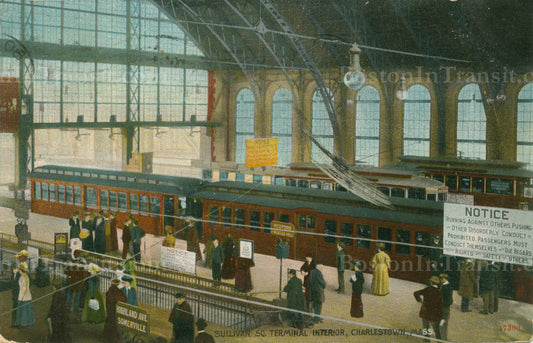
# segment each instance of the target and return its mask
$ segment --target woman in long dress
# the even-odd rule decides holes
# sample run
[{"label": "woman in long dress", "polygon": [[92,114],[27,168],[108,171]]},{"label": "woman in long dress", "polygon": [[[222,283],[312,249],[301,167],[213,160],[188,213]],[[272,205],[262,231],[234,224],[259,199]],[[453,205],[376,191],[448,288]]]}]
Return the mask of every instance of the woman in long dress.
[{"label": "woman in long dress", "polygon": [[105,309],[102,295],[99,289],[99,281],[98,276],[100,272],[100,268],[95,264],[91,263],[87,268],[91,276],[86,281],[88,290],[87,291],[84,304],[84,310],[82,320],[94,324],[96,324],[104,322],[106,317]]},{"label": "woman in long dress", "polygon": [[16,272],[20,274],[19,283],[18,307],[17,312],[17,318],[16,325],[24,327],[25,326],[30,326],[35,324],[34,314],[32,302],[32,296],[30,290],[30,282],[28,274],[28,267],[26,263],[22,262],[16,270]]},{"label": "woman in long dress", "polygon": [[361,262],[357,260],[354,260],[353,263],[355,273],[350,280],[352,284],[352,293],[351,306],[350,313],[351,317],[359,318],[363,318],[363,306],[361,297],[362,289],[363,291],[364,278],[363,274],[360,269],[361,267]]},{"label": "woman in long dress", "polygon": [[373,270],[372,289],[372,294],[382,296],[389,294],[389,279],[388,270],[390,267],[390,257],[383,251],[386,246],[382,243],[377,244],[377,253],[372,257],[371,265]]}]

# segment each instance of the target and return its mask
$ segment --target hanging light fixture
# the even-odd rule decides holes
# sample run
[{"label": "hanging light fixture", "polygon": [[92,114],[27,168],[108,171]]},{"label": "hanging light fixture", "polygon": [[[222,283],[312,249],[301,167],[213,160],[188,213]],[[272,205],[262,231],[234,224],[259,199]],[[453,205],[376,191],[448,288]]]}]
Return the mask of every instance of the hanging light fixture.
[{"label": "hanging light fixture", "polygon": [[400,80],[400,90],[397,91],[396,96],[397,98],[401,100],[405,100],[407,96],[406,85],[406,81],[405,76],[406,75],[402,74]]},{"label": "hanging light fixture", "polygon": [[344,82],[347,87],[352,90],[357,90],[361,88],[365,83],[366,79],[364,74],[361,69],[360,62],[360,53],[361,51],[355,42],[350,49],[351,64],[348,71],[344,77]]}]

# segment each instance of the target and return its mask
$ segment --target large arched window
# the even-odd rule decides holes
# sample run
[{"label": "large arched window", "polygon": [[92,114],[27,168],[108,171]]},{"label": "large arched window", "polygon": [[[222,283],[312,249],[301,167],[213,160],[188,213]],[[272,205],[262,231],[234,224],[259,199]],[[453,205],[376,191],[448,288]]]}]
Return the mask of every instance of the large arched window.
[{"label": "large arched window", "polygon": [[379,141],[380,107],[380,100],[379,95],[376,89],[370,86],[364,86],[357,94],[355,132],[356,136],[355,143],[355,160],[374,166],[378,166],[379,162]]},{"label": "large arched window", "polygon": [[530,83],[525,86],[521,90],[518,97],[517,120],[517,161],[528,163],[527,169],[533,169],[533,83]]},{"label": "large arched window", "polygon": [[[324,102],[321,93],[317,90],[314,95],[313,99],[312,114],[312,133],[315,138],[322,146],[333,154],[334,152],[334,142],[333,131],[329,116]],[[320,163],[327,163],[330,161],[323,152],[314,144],[312,144],[312,161]],[[326,89],[327,97],[328,95],[333,102],[333,93],[328,89]]]},{"label": "large arched window", "polygon": [[243,89],[238,93],[236,102],[235,141],[235,162],[240,163],[246,163],[246,140],[254,138],[254,97],[253,92],[249,89]]},{"label": "large arched window", "polygon": [[281,88],[274,93],[272,104],[272,138],[278,138],[278,166],[285,166],[291,163],[292,157],[292,99],[290,91],[284,88]]},{"label": "large arched window", "polygon": [[458,97],[457,124],[457,157],[482,159],[486,159],[486,119],[481,94],[478,85],[473,83],[464,86],[461,90]]},{"label": "large arched window", "polygon": [[412,85],[407,91],[407,95],[404,101],[404,124],[403,147],[404,155],[425,156],[429,156],[430,119],[431,115],[431,104],[429,91],[423,85]]}]

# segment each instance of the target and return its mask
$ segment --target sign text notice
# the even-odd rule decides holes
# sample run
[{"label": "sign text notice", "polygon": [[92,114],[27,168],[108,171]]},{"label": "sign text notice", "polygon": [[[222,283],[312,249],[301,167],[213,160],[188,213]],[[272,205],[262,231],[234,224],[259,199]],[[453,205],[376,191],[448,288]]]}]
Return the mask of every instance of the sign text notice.
[{"label": "sign text notice", "polygon": [[501,208],[444,203],[444,229],[443,246],[444,254],[458,256],[468,257],[477,259],[492,260],[506,263],[533,266],[533,212],[529,211]]}]

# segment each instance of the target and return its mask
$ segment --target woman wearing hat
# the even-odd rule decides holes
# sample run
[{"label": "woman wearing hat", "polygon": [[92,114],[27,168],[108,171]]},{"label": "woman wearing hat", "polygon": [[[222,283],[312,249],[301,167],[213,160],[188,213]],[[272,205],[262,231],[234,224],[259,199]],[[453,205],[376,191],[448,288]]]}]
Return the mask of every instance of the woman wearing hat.
[{"label": "woman wearing hat", "polygon": [[19,283],[18,307],[17,312],[17,318],[16,325],[24,327],[25,326],[29,326],[35,324],[34,315],[32,300],[32,296],[30,290],[30,282],[28,274],[28,265],[23,261],[15,271],[20,274]]},{"label": "woman wearing hat", "polygon": [[360,261],[354,259],[353,264],[355,273],[350,280],[352,284],[352,293],[351,306],[350,313],[351,317],[359,318],[363,318],[363,306],[361,297],[362,289],[363,291],[364,277],[361,268],[362,266]]},{"label": "woman wearing hat", "polygon": [[104,306],[103,297],[99,289],[99,280],[98,276],[100,272],[100,267],[94,263],[90,263],[87,267],[87,271],[89,272],[90,276],[86,281],[87,285],[87,292],[85,298],[84,306],[84,310],[82,320],[90,323],[95,324],[101,323],[105,321],[105,310]]},{"label": "woman wearing hat", "polygon": [[105,223],[105,219],[104,212],[100,211],[94,220],[94,250],[96,253],[105,254],[106,250]]},{"label": "woman wearing hat", "polygon": [[384,296],[389,294],[389,279],[388,270],[390,266],[390,258],[387,253],[384,252],[385,244],[381,243],[377,243],[377,253],[373,257],[371,263],[373,271],[373,276],[371,290],[372,288],[372,294],[375,295]]}]

